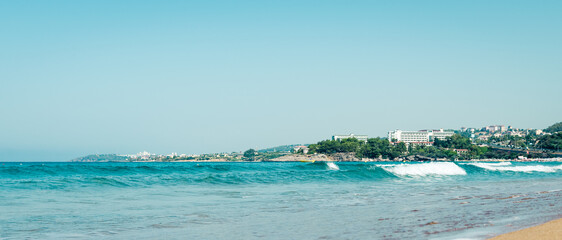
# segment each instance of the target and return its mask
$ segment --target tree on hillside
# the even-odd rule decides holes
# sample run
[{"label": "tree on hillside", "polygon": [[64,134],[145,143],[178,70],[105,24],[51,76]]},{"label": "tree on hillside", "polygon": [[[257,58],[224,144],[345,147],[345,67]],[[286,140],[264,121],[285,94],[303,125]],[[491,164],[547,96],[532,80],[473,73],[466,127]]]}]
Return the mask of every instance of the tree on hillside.
[{"label": "tree on hillside", "polygon": [[317,153],[318,147],[319,147],[318,144],[310,144],[308,147],[308,154],[313,154]]},{"label": "tree on hillside", "polygon": [[452,136],[447,138],[447,141],[451,141],[450,142],[453,148],[460,149],[468,149],[472,145],[470,139],[466,137],[461,136],[461,135],[456,134]]},{"label": "tree on hillside", "polygon": [[445,140],[441,140],[437,138],[434,141],[434,146],[437,147],[445,148],[464,149],[468,149],[472,146],[470,139],[466,137],[464,137],[458,134],[454,134],[454,135],[450,137],[446,137],[446,139]]},{"label": "tree on hillside", "polygon": [[252,160],[254,159],[256,154],[256,150],[252,149],[247,149],[249,150],[246,150],[243,154],[244,157]]},{"label": "tree on hillside", "polygon": [[549,127],[543,130],[546,132],[552,133],[561,132],[562,130],[562,122],[558,122],[560,123],[556,123]]},{"label": "tree on hillside", "polygon": [[434,141],[433,146],[437,147],[448,148],[449,148],[449,145],[447,141],[446,140],[442,140],[438,138],[435,138]]},{"label": "tree on hillside", "polygon": [[364,143],[355,138],[348,138],[346,139],[342,139],[340,143],[340,147],[339,152],[357,152],[362,144]]},{"label": "tree on hillside", "polygon": [[379,138],[369,138],[366,144],[362,145],[360,151],[360,155],[367,158],[375,158],[382,157],[386,158],[389,157],[390,149],[390,143],[388,140]]},{"label": "tree on hillside", "polygon": [[538,140],[537,147],[540,148],[548,149],[557,151],[562,150],[562,131],[551,135],[547,135],[539,137]]},{"label": "tree on hillside", "polygon": [[309,153],[319,153],[330,154],[344,152],[358,152],[363,144],[363,142],[355,138],[347,138],[349,139],[335,140],[325,140],[321,141],[316,144],[309,145]]},{"label": "tree on hillside", "polygon": [[401,156],[401,155],[407,151],[407,147],[405,143],[404,142],[400,142],[396,144],[391,148],[390,155],[390,159],[394,159]]},{"label": "tree on hillside", "polygon": [[329,154],[336,153],[338,149],[339,141],[331,140],[326,140],[318,142],[314,147],[313,145],[315,152]]},{"label": "tree on hillside", "polygon": [[394,146],[394,148],[397,152],[402,153],[406,152],[407,151],[407,147],[405,143],[404,142],[400,142]]}]

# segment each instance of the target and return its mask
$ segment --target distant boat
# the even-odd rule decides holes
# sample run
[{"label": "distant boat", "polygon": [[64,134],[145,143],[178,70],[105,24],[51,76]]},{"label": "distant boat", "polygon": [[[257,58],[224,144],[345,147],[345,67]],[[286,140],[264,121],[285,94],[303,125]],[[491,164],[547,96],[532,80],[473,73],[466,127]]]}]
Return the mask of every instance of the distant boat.
[{"label": "distant boat", "polygon": [[312,163],[316,162],[314,161],[316,160],[299,160],[299,162]]}]

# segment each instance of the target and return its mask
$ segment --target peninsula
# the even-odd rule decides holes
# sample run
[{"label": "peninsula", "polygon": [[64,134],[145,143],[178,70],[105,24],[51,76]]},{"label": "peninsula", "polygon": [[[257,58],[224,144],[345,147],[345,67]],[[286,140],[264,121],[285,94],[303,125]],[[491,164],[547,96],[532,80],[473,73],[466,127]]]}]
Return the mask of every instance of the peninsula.
[{"label": "peninsula", "polygon": [[562,161],[562,121],[544,129],[521,129],[499,125],[488,126],[481,128],[462,128],[455,130],[434,130],[404,131],[400,130],[390,131],[387,138],[378,137],[370,138],[365,135],[334,135],[330,140],[323,140],[313,144],[293,144],[259,150],[249,149],[243,152],[200,154],[174,154],[160,155],[144,152],[129,155],[111,154],[96,154],[78,158],[71,160],[77,162],[238,162],[242,161],[257,162],[273,161],[277,162],[292,161],[389,161],[467,161],[505,160],[516,161]]}]

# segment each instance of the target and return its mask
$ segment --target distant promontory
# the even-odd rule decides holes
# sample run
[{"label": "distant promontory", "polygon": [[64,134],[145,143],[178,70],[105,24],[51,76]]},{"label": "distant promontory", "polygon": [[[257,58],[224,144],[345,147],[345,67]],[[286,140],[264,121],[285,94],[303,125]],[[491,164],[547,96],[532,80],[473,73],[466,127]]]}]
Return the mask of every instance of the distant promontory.
[{"label": "distant promontory", "polygon": [[562,121],[543,130],[537,129],[520,129],[502,125],[487,126],[482,128],[463,128],[456,130],[431,130],[409,131],[396,130],[389,132],[388,137],[384,138],[379,137],[371,138],[365,135],[334,135],[330,140],[323,140],[313,144],[298,144],[286,145],[259,150],[249,149],[243,152],[200,154],[179,154],[175,153],[164,155],[153,154],[146,152],[128,155],[118,154],[95,154],[73,159],[74,162],[228,162],[250,161],[254,162],[281,161],[428,161],[480,160],[501,159],[519,160],[536,159],[549,159],[562,157]]}]

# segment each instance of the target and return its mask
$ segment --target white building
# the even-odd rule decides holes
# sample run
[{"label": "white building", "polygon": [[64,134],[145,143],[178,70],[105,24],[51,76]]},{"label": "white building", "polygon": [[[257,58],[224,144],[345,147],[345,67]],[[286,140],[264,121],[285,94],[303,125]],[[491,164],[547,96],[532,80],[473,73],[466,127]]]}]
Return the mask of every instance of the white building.
[{"label": "white building", "polygon": [[129,157],[134,159],[138,159],[147,160],[157,155],[150,153],[146,151],[145,151],[132,155],[126,155]]},{"label": "white building", "polygon": [[367,141],[368,137],[367,135],[360,135],[350,134],[348,135],[334,135],[332,136],[332,140],[340,140],[350,138],[355,138],[359,140],[360,141]]},{"label": "white building", "polygon": [[299,146],[295,146],[293,149],[294,152],[297,153],[298,153],[301,149],[303,153],[306,154],[307,154],[309,149],[308,148],[307,146],[301,145]]},{"label": "white building", "polygon": [[445,140],[445,138],[454,135],[454,132],[450,131],[445,131],[442,129],[438,130],[431,130],[411,131],[407,131],[397,130],[388,132],[388,137],[389,141],[394,142],[414,143],[415,144],[431,145],[435,138],[436,139]]},{"label": "white building", "polygon": [[542,130],[538,129],[536,131],[535,129],[535,134],[538,135],[544,135],[544,132]]},{"label": "white building", "polygon": [[408,131],[396,130],[388,133],[388,137],[389,141],[396,142],[404,142],[408,143],[415,142],[430,142],[429,137],[429,135],[427,131]]},{"label": "white building", "polygon": [[445,131],[442,129],[438,130],[434,130],[429,133],[430,135],[430,141],[434,141],[436,138],[441,140],[445,140],[447,138],[445,137],[450,137],[454,135],[454,132],[450,131]]},{"label": "white building", "polygon": [[485,127],[485,130],[489,132],[496,132],[498,131],[503,132],[507,131],[507,127],[506,127],[503,125],[492,125],[494,126],[489,126]]}]

